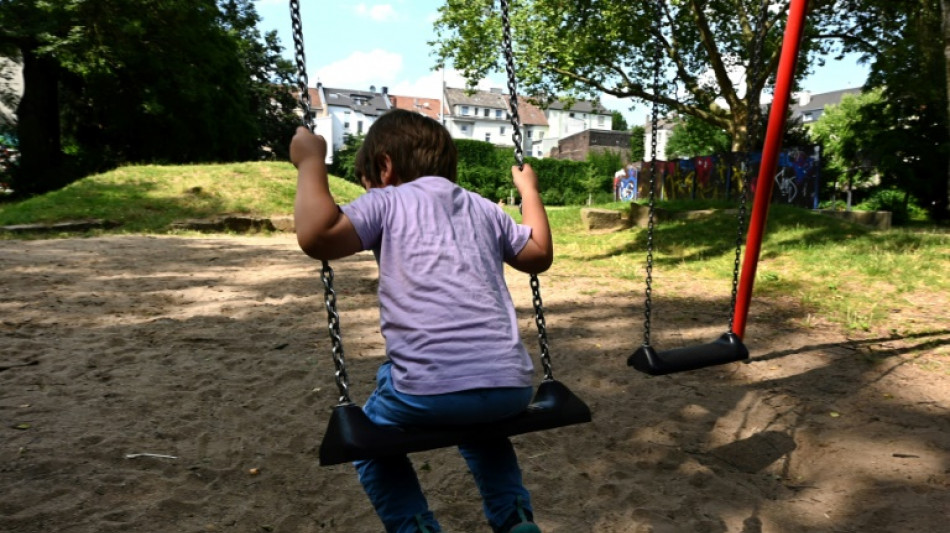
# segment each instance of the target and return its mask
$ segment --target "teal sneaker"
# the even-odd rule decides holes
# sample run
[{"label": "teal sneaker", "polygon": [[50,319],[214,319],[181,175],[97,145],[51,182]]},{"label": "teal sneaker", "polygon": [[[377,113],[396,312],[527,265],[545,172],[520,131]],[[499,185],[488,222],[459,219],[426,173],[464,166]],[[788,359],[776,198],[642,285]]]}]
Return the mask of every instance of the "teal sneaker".
[{"label": "teal sneaker", "polygon": [[506,521],[503,526],[494,530],[497,533],[541,533],[540,528],[532,521],[533,517],[531,513],[523,508],[523,499],[519,496],[516,503],[516,509]]},{"label": "teal sneaker", "polygon": [[508,533],[541,533],[540,529],[535,523],[531,522],[523,522],[516,525],[512,528],[508,530]]}]

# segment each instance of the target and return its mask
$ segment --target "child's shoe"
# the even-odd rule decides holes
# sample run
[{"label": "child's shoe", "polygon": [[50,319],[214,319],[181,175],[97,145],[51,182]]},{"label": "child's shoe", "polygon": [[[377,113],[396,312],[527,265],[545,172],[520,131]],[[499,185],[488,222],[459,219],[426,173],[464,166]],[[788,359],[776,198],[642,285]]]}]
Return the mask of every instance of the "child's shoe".
[{"label": "child's shoe", "polygon": [[541,533],[540,529],[533,521],[532,513],[522,507],[522,498],[519,496],[516,505],[516,509],[501,527],[494,529],[495,533]]},{"label": "child's shoe", "polygon": [[516,524],[513,528],[508,530],[508,533],[541,533],[541,531],[535,523],[531,522],[521,522],[523,523]]}]

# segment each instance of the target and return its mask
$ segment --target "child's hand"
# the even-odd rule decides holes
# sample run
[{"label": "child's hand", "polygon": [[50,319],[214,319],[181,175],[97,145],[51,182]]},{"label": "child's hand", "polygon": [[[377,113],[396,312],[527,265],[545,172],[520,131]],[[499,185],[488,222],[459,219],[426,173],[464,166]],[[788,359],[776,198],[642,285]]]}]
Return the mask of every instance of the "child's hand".
[{"label": "child's hand", "polygon": [[538,192],[539,187],[538,183],[538,179],[530,164],[525,164],[523,169],[521,169],[517,166],[512,166],[512,173],[514,184],[522,196],[530,192]]},{"label": "child's hand", "polygon": [[313,158],[321,162],[325,162],[327,151],[327,145],[325,140],[322,136],[313,134],[305,126],[299,126],[290,144],[290,157],[293,164],[299,168],[301,164],[309,159]]}]

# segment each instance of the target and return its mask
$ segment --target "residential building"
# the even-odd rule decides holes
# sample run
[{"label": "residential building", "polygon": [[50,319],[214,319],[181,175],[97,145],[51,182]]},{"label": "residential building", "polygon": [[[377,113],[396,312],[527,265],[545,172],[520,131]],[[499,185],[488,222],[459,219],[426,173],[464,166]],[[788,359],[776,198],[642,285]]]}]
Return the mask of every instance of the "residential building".
[{"label": "residential building", "polygon": [[807,91],[794,94],[789,105],[792,120],[800,119],[805,126],[808,126],[816,121],[823,113],[826,106],[839,104],[844,96],[850,94],[857,95],[862,92],[860,88],[852,88],[823,93],[813,94]]},{"label": "residential building", "polygon": [[479,140],[498,145],[515,146],[511,137],[512,132],[508,114],[508,100],[500,89],[469,92],[468,90],[444,87],[446,112],[444,124],[453,138]]},{"label": "residential building", "polygon": [[[666,147],[676,122],[676,117],[671,118],[665,118],[658,120],[657,125],[656,159],[659,161],[663,161],[667,160],[666,153]],[[645,124],[644,145],[644,161],[650,161],[652,152],[652,125],[650,121]]]},{"label": "residential building", "polygon": [[557,149],[560,140],[586,130],[593,130],[610,131],[612,126],[612,113],[604,108],[597,102],[581,100],[570,102],[555,100],[547,104],[544,112],[548,125],[547,134],[540,148],[544,154],[548,154]]},{"label": "residential building", "polygon": [[389,95],[392,108],[414,111],[437,121],[441,122],[443,114],[441,107],[442,103],[440,99],[409,96],[405,96]]},{"label": "residential building", "polygon": [[[587,130],[611,131],[612,114],[596,102],[576,101],[571,105],[561,101],[553,101],[544,110],[527,98],[518,98],[518,113],[522,128],[522,144],[525,154],[534,157],[545,157],[558,152],[558,144],[560,140]],[[503,146],[514,146],[509,115],[511,97],[499,89],[471,91],[445,87],[445,124],[453,137],[480,140]]]},{"label": "residential building", "polygon": [[543,149],[544,141],[549,132],[549,125],[544,112],[531,102],[523,99],[518,99],[518,111],[523,130],[522,137],[522,144],[525,155],[540,158],[542,158],[548,155]]},{"label": "residential building", "polygon": [[383,86],[379,92],[375,86],[370,86],[368,91],[324,87],[319,81],[316,88],[321,105],[319,117],[328,117],[332,125],[332,151],[336,151],[344,145],[347,136],[354,135],[365,135],[370,126],[379,116],[393,107],[388,94],[388,88]]}]

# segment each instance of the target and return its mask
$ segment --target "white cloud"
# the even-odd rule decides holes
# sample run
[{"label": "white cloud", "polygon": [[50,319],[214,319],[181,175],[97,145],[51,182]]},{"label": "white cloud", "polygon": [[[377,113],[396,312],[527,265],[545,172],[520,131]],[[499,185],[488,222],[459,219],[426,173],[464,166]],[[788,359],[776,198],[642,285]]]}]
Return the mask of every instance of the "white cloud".
[{"label": "white cloud", "polygon": [[[390,93],[405,96],[414,96],[430,98],[440,98],[443,76],[441,69],[430,72],[423,76],[414,80],[403,80],[390,87]],[[444,81],[447,86],[453,88],[463,88],[467,87],[465,78],[457,71],[449,68],[445,73]],[[494,87],[502,87],[501,83],[486,79],[480,81],[476,88],[488,90]]]},{"label": "white cloud", "polygon": [[375,21],[380,22],[397,19],[397,12],[391,4],[377,4],[372,6],[368,6],[364,3],[360,3],[355,7],[356,14],[362,17],[367,17]]},{"label": "white cloud", "polygon": [[366,90],[373,84],[378,89],[382,86],[390,85],[395,82],[403,68],[403,57],[398,54],[379,49],[368,52],[355,52],[346,58],[318,69],[314,79],[329,87]]}]

